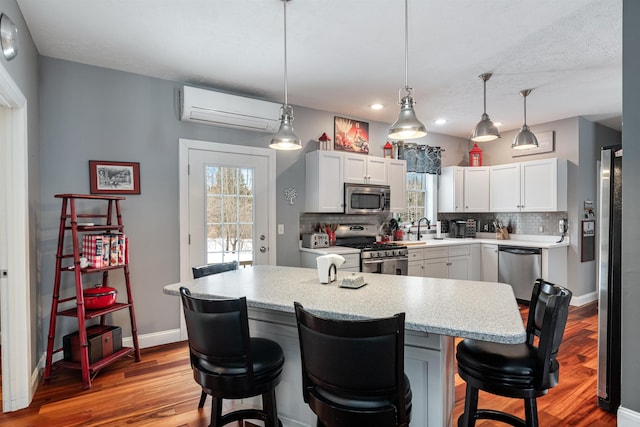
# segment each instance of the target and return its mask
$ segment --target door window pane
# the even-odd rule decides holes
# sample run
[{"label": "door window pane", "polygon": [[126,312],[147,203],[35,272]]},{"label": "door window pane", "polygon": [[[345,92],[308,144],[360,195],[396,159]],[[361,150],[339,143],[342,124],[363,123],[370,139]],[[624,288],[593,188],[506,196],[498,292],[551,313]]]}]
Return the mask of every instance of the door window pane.
[{"label": "door window pane", "polygon": [[206,166],[207,188],[207,262],[225,262],[235,260],[250,265],[252,261],[253,245],[254,202],[253,191],[253,169]]}]

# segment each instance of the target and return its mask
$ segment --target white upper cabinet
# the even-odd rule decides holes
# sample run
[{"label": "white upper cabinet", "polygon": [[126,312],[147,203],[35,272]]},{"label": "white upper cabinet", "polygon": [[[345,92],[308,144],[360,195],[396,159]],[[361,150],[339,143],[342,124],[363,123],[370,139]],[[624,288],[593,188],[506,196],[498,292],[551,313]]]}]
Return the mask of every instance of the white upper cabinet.
[{"label": "white upper cabinet", "polygon": [[314,151],[306,154],[306,175],[305,212],[331,212],[340,213],[344,212],[344,176],[343,157],[342,153],[330,151]]},{"label": "white upper cabinet", "polygon": [[488,167],[471,167],[465,168],[464,175],[464,192],[465,212],[489,212],[489,195],[490,173]]},{"label": "white upper cabinet", "polygon": [[490,179],[488,167],[454,167],[442,167],[442,172],[439,178],[438,191],[438,208],[440,212],[489,212],[489,185]]},{"label": "white upper cabinet", "polygon": [[526,212],[559,211],[567,211],[567,159],[552,158],[541,160],[521,163],[521,211]]},{"label": "white upper cabinet", "polygon": [[494,166],[490,167],[490,212],[513,212],[520,211],[521,205],[520,195],[521,191],[520,186],[521,169],[519,163]]},{"label": "white upper cabinet", "polygon": [[464,212],[464,207],[463,193],[464,189],[464,167],[443,167],[438,180],[438,208],[440,212]]},{"label": "white upper cabinet", "polygon": [[344,154],[344,178],[345,182],[354,183],[359,183],[383,185],[387,185],[387,168],[385,158],[379,157],[359,155],[352,155]]},{"label": "white upper cabinet", "polygon": [[406,160],[386,159],[386,170],[387,182],[390,187],[391,196],[390,207],[391,212],[405,212],[407,203],[406,192]]},{"label": "white upper cabinet", "polygon": [[566,159],[551,158],[532,161],[491,167],[491,212],[534,212],[567,211],[567,163]]}]

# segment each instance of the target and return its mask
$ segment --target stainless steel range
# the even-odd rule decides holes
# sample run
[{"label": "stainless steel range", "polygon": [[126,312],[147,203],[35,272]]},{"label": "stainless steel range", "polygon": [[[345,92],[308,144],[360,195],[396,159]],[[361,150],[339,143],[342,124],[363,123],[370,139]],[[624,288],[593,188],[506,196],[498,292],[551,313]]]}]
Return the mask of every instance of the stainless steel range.
[{"label": "stainless steel range", "polygon": [[366,224],[364,225],[341,225],[336,231],[336,244],[340,246],[345,246],[360,249],[360,272],[400,275],[408,275],[408,251],[407,247],[393,242],[376,242],[377,228],[375,225]]}]

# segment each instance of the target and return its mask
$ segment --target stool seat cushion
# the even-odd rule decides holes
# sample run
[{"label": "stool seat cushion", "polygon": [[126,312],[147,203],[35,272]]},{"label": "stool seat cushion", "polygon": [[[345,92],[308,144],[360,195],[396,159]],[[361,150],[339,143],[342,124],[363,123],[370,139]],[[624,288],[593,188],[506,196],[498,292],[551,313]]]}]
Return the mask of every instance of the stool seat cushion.
[{"label": "stool seat cushion", "polygon": [[[332,392],[315,385],[313,392],[320,397],[320,398],[337,406],[341,406],[345,408],[353,408],[365,410],[370,409],[378,409],[394,405],[393,396],[382,396],[378,395],[374,396],[358,395],[354,395],[343,392],[339,393]],[[410,413],[412,397],[412,393],[409,380],[405,373],[404,378],[404,392],[407,412]]]},{"label": "stool seat cushion", "polygon": [[[537,348],[526,343],[518,344],[507,344],[493,343],[469,339],[465,339],[458,344],[456,356],[458,363],[458,367],[461,376],[469,376],[474,377],[485,384],[495,383],[504,386],[527,389],[534,388],[536,379]],[[559,363],[554,359],[551,365],[549,376],[550,383],[557,383],[559,371]]]},{"label": "stool seat cushion", "polygon": [[[254,375],[258,381],[261,375],[280,366],[284,363],[284,355],[282,349],[276,342],[262,338],[250,338],[251,346],[252,360]],[[204,359],[197,359],[198,369],[205,371],[210,374],[229,375],[246,375],[247,372],[243,363],[230,361],[225,363],[218,361],[214,364],[210,363]]]}]

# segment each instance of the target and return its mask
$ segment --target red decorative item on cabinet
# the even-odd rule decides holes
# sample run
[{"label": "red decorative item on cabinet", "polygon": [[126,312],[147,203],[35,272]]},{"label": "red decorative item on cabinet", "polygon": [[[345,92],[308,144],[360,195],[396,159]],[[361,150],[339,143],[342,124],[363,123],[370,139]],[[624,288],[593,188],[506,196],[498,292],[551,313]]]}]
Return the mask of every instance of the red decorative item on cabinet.
[{"label": "red decorative item on cabinet", "polygon": [[387,141],[383,148],[384,152],[384,158],[393,158],[393,145],[388,141]]},{"label": "red decorative item on cabinet", "polygon": [[482,166],[482,151],[475,142],[472,148],[469,153],[469,165],[472,166]]}]

